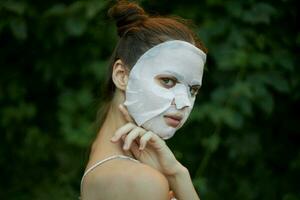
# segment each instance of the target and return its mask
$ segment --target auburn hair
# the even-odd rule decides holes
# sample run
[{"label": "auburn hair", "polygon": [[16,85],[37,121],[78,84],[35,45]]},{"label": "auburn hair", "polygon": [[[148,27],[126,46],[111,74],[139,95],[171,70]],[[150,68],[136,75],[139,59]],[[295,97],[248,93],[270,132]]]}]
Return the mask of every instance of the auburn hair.
[{"label": "auburn hair", "polygon": [[191,29],[192,23],[177,16],[168,17],[156,16],[147,14],[138,4],[126,1],[127,0],[120,0],[108,10],[108,14],[115,22],[119,39],[110,59],[108,74],[108,79],[105,85],[102,105],[97,113],[96,127],[97,131],[101,128],[109,109],[115,90],[115,86],[112,80],[112,74],[113,66],[116,60],[121,59],[127,68],[131,69],[137,61],[147,50],[160,43],[170,40],[182,40],[191,43],[206,53],[207,53],[207,49],[196,35]]}]

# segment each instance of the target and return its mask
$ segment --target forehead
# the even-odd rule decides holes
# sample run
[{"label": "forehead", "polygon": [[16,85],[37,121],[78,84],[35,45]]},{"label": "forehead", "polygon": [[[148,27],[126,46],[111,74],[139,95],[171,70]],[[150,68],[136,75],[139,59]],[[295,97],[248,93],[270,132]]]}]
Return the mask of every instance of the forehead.
[{"label": "forehead", "polygon": [[204,65],[204,61],[197,53],[192,51],[188,49],[167,49],[168,48],[155,52],[156,54],[146,57],[142,66],[144,72],[144,75],[148,74],[153,76],[166,73],[166,74],[170,74],[174,75],[178,79],[193,84],[197,83],[201,85]]},{"label": "forehead", "polygon": [[197,48],[190,43],[178,40],[174,40],[170,41],[167,41],[153,47],[147,51],[139,58],[137,62],[132,69],[129,77],[141,79],[141,78],[146,80],[154,76],[159,74],[170,73],[178,78],[182,79],[189,84],[196,82],[201,85],[204,65],[206,58],[206,54],[201,50]]}]

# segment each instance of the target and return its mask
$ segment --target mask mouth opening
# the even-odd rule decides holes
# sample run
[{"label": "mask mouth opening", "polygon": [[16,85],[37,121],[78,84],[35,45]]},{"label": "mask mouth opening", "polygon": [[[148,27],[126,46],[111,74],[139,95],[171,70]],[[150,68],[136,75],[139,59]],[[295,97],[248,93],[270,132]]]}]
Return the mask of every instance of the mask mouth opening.
[{"label": "mask mouth opening", "polygon": [[168,115],[164,115],[164,117],[168,117],[178,121],[181,121],[183,117],[181,115],[177,115],[173,114],[174,115],[170,114],[166,114]]},{"label": "mask mouth opening", "polygon": [[180,117],[172,115],[164,115],[164,117],[163,115],[165,122],[167,125],[172,127],[175,128],[179,127],[179,126],[181,123],[182,117]]}]

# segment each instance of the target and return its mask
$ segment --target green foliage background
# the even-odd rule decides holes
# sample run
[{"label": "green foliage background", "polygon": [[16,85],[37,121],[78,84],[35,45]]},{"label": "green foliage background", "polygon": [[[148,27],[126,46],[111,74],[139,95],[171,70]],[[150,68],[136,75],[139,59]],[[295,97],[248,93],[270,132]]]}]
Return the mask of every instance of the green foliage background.
[{"label": "green foliage background", "polygon": [[[192,20],[197,26],[196,31],[209,49],[208,60],[202,88],[189,121],[173,138],[167,141],[176,156],[190,171],[194,184],[202,199],[211,200],[228,199],[259,200],[293,200],[300,199],[299,102],[300,98],[299,53],[300,36],[298,19],[299,15],[295,0],[260,1],[256,0],[207,0],[203,1],[189,0],[181,1],[145,0],[140,2],[147,12],[168,15],[177,15]],[[45,1],[23,0],[1,0],[0,5],[0,165],[0,199],[24,200],[35,199],[78,199],[80,179],[87,160],[89,146],[95,135],[93,125],[98,105],[102,98],[101,90],[106,74],[107,62],[117,40],[114,24],[105,16],[109,5],[108,1],[94,0],[59,0]]]}]

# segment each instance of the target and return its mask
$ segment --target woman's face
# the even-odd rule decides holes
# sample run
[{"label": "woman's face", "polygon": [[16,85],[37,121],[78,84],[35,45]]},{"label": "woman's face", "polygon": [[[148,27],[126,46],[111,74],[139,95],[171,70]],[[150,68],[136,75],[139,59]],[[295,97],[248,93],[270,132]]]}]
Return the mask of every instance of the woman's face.
[{"label": "woman's face", "polygon": [[[182,90],[188,90],[186,95],[184,92],[184,94],[183,101],[177,100],[175,96],[171,104],[171,107],[160,115],[163,118],[166,125],[175,128],[181,127],[184,123],[189,115],[190,111],[189,107],[193,106],[190,103],[190,99],[195,99],[198,92],[201,86],[201,83],[195,83],[192,85],[186,84],[186,82],[182,76],[178,77],[175,73],[173,76],[170,72],[170,74],[163,73],[154,77],[155,82],[160,86],[168,90],[174,90],[176,86],[177,87],[182,87]],[[193,73],[191,72],[193,71],[189,70],[187,71]],[[174,100],[176,99],[177,101]]]},{"label": "woman's face", "polygon": [[150,49],[138,60],[136,64],[130,72],[129,79],[126,91],[126,99],[125,104],[138,125],[157,134],[163,139],[167,139],[173,136],[176,131],[182,126],[188,117],[192,109],[196,95],[202,83],[203,70],[205,59],[205,55],[201,50],[186,42],[175,40],[162,43]]}]

